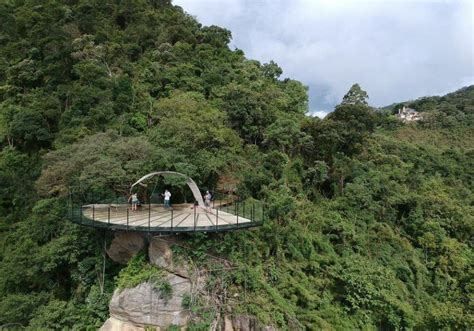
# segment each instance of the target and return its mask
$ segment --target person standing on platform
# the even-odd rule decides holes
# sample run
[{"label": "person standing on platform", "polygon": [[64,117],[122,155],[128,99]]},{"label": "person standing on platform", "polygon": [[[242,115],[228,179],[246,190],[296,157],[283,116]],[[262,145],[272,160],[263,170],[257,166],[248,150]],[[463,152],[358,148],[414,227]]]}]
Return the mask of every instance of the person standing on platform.
[{"label": "person standing on platform", "polygon": [[164,206],[165,208],[169,208],[171,207],[170,205],[171,193],[166,189],[163,195],[164,197]]},{"label": "person standing on platform", "polygon": [[130,210],[135,211],[137,210],[137,207],[139,203],[138,197],[137,193],[132,194],[129,198],[129,202],[131,198],[132,202],[132,209]]},{"label": "person standing on platform", "polygon": [[205,193],[204,198],[205,206],[209,208],[211,206],[211,202],[212,196],[209,191],[206,191],[206,195]]}]

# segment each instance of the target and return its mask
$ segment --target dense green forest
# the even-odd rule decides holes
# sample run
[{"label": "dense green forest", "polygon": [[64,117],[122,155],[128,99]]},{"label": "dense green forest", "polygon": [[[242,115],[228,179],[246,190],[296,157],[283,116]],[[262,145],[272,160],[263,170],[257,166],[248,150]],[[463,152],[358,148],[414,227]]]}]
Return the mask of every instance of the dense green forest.
[{"label": "dense green forest", "polygon": [[[124,191],[140,176],[154,170],[175,170],[193,177],[201,188],[213,188],[224,176],[238,183],[238,194],[267,202],[269,217],[262,227],[252,230],[216,234],[183,236],[193,248],[191,256],[198,263],[206,264],[205,253],[223,257],[239,267],[222,275],[231,294],[245,287],[246,295],[232,301],[232,311],[253,315],[264,324],[291,330],[407,329],[426,330],[474,328],[474,273],[473,264],[474,204],[474,85],[441,97],[430,97],[404,103],[426,114],[423,122],[403,124],[394,117],[392,109],[376,110],[367,104],[367,94],[356,84],[326,119],[309,116],[307,90],[299,81],[279,78],[283,70],[274,62],[264,64],[246,58],[242,50],[228,48],[232,32],[216,26],[204,26],[168,0],[91,1],[87,0],[47,1],[0,1],[0,327],[39,329],[97,329],[108,316],[108,304],[122,266],[106,260],[106,275],[102,275],[104,232],[75,225],[67,220],[68,189],[79,183],[95,192]],[[196,329],[208,330],[205,317]]]}]

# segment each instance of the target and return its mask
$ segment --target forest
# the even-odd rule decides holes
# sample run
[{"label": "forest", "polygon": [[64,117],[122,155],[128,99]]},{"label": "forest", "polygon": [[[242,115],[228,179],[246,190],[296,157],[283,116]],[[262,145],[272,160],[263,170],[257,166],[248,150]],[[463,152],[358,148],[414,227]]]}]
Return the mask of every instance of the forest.
[{"label": "forest", "polygon": [[[218,26],[204,26],[169,0],[41,1],[11,0],[0,4],[0,329],[98,329],[108,317],[108,303],[123,274],[134,268],[150,268],[145,264],[120,265],[106,259],[106,274],[102,274],[104,232],[70,223],[67,211],[68,191],[79,183],[95,192],[122,191],[143,175],[154,170],[178,171],[192,177],[202,189],[215,189],[224,177],[234,182],[239,196],[264,201],[268,207],[264,226],[250,230],[213,234],[182,235],[193,251],[181,253],[201,265],[210,264],[207,253],[226,259],[238,267],[220,274],[229,293],[245,290],[246,295],[231,301],[231,312],[253,315],[262,323],[283,330],[466,330],[474,328],[474,148],[474,86],[465,87],[444,96],[424,97],[379,109],[369,106],[368,94],[356,83],[324,120],[308,114],[308,89],[299,81],[281,77],[283,70],[275,62],[263,63],[247,58],[241,49],[230,49],[231,32]],[[394,116],[403,104],[424,113],[422,121],[404,124]],[[189,330],[208,330],[212,316],[203,316]]]}]

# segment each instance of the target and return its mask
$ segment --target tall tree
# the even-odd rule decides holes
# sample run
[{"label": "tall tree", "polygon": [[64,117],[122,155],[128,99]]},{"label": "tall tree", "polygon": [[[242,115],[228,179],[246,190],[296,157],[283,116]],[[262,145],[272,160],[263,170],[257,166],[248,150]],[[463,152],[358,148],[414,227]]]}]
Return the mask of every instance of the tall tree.
[{"label": "tall tree", "polygon": [[367,99],[369,98],[367,92],[360,87],[357,83],[352,85],[352,86],[349,90],[344,96],[341,104],[346,105],[344,104],[355,105],[368,105]]}]

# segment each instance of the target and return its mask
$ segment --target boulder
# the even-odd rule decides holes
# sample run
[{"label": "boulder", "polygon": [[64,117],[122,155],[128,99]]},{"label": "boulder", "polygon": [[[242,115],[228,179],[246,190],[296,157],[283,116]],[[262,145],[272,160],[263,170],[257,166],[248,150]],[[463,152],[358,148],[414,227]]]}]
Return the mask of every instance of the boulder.
[{"label": "boulder", "polygon": [[157,266],[166,270],[171,273],[178,275],[182,277],[189,278],[189,267],[185,261],[178,261],[173,258],[173,254],[171,249],[170,244],[162,239],[155,237],[151,239],[148,252],[149,258],[151,263]]},{"label": "boulder", "polygon": [[133,232],[117,232],[110,246],[107,250],[107,255],[114,261],[122,264],[126,264],[131,257],[132,257],[145,247],[145,241],[144,237],[140,234]]},{"label": "boulder", "polygon": [[235,316],[232,318],[232,322],[234,330],[241,331],[252,331],[256,330],[256,322],[255,318],[245,315],[237,315],[239,316]]},{"label": "boulder", "polygon": [[134,325],[117,319],[113,317],[107,319],[103,326],[98,330],[103,331],[145,331],[145,327],[139,327]]},{"label": "boulder", "polygon": [[169,274],[165,277],[171,285],[172,289],[172,296],[167,300],[162,299],[158,290],[154,289],[152,284],[148,282],[142,283],[136,287],[120,291],[116,290],[109,305],[109,308],[111,317],[138,326],[152,326],[166,329],[172,325],[183,326],[187,323],[189,316],[189,311],[182,308],[182,299],[184,295],[191,292],[191,284],[189,280],[174,274]]},{"label": "boulder", "polygon": [[225,315],[223,319],[222,331],[234,331],[234,330],[231,318],[229,316]]}]

